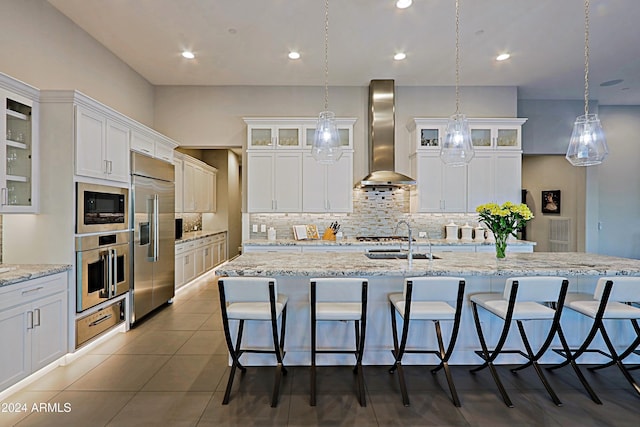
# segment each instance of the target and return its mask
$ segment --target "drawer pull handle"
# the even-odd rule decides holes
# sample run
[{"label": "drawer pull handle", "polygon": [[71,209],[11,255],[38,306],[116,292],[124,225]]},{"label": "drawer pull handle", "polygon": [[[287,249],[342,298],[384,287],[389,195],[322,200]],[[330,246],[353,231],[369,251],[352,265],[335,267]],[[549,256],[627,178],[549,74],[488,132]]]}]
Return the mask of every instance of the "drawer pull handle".
[{"label": "drawer pull handle", "polygon": [[113,315],[112,314],[108,314],[94,321],[89,324],[90,327],[95,326],[113,317]]},{"label": "drawer pull handle", "polygon": [[44,288],[43,286],[39,286],[39,287],[32,289],[24,291],[22,291],[22,294],[23,296],[34,292],[37,292],[43,289]]}]

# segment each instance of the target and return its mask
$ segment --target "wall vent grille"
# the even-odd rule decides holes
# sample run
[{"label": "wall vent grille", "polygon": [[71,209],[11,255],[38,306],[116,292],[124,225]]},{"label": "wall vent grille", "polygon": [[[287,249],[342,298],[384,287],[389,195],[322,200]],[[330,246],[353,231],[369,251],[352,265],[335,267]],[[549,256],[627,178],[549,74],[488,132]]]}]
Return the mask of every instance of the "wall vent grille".
[{"label": "wall vent grille", "polygon": [[570,244],[570,218],[550,218],[549,237],[549,246],[550,252],[568,252]]}]

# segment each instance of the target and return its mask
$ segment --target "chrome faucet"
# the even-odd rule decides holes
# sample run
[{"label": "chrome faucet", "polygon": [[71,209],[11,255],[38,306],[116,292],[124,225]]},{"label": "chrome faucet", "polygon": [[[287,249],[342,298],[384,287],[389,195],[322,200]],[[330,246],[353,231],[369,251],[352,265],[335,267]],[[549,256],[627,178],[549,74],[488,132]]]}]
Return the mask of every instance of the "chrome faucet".
[{"label": "chrome faucet", "polygon": [[433,260],[432,249],[432,245],[430,235],[428,230],[426,230],[427,241],[429,246],[429,255],[428,259],[431,260]]},{"label": "chrome faucet", "polygon": [[[411,225],[405,220],[400,220],[397,224],[394,231],[394,234],[397,234],[399,226],[402,224],[406,225],[408,229],[408,254],[407,258],[410,265],[412,262],[413,255],[412,252],[412,232]],[[399,246],[402,246],[401,242]]]}]

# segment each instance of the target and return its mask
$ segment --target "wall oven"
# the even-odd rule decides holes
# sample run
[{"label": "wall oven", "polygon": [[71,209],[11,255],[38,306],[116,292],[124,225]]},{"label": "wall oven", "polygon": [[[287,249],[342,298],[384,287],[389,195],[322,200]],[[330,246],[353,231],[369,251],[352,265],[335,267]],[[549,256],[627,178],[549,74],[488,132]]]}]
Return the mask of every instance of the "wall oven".
[{"label": "wall oven", "polygon": [[122,231],[129,229],[129,214],[128,210],[129,196],[128,189],[108,186],[85,183],[77,183],[77,198],[76,233],[81,234],[97,232]]},{"label": "wall oven", "polygon": [[129,233],[124,231],[119,233],[90,235],[76,237],[76,268],[77,304],[76,311],[80,312],[129,291],[130,286],[129,271],[130,262],[129,255]]}]

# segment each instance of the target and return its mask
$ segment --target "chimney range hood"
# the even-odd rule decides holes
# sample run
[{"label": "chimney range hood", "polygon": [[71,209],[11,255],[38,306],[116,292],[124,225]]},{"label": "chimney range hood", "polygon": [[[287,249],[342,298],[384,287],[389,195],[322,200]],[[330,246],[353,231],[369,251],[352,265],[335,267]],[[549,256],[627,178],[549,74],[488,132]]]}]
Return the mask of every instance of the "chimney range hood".
[{"label": "chimney range hood", "polygon": [[394,80],[371,80],[369,90],[369,174],[361,180],[360,187],[377,186],[402,186],[415,185],[416,181],[408,176],[394,171],[395,149],[395,93]]}]

